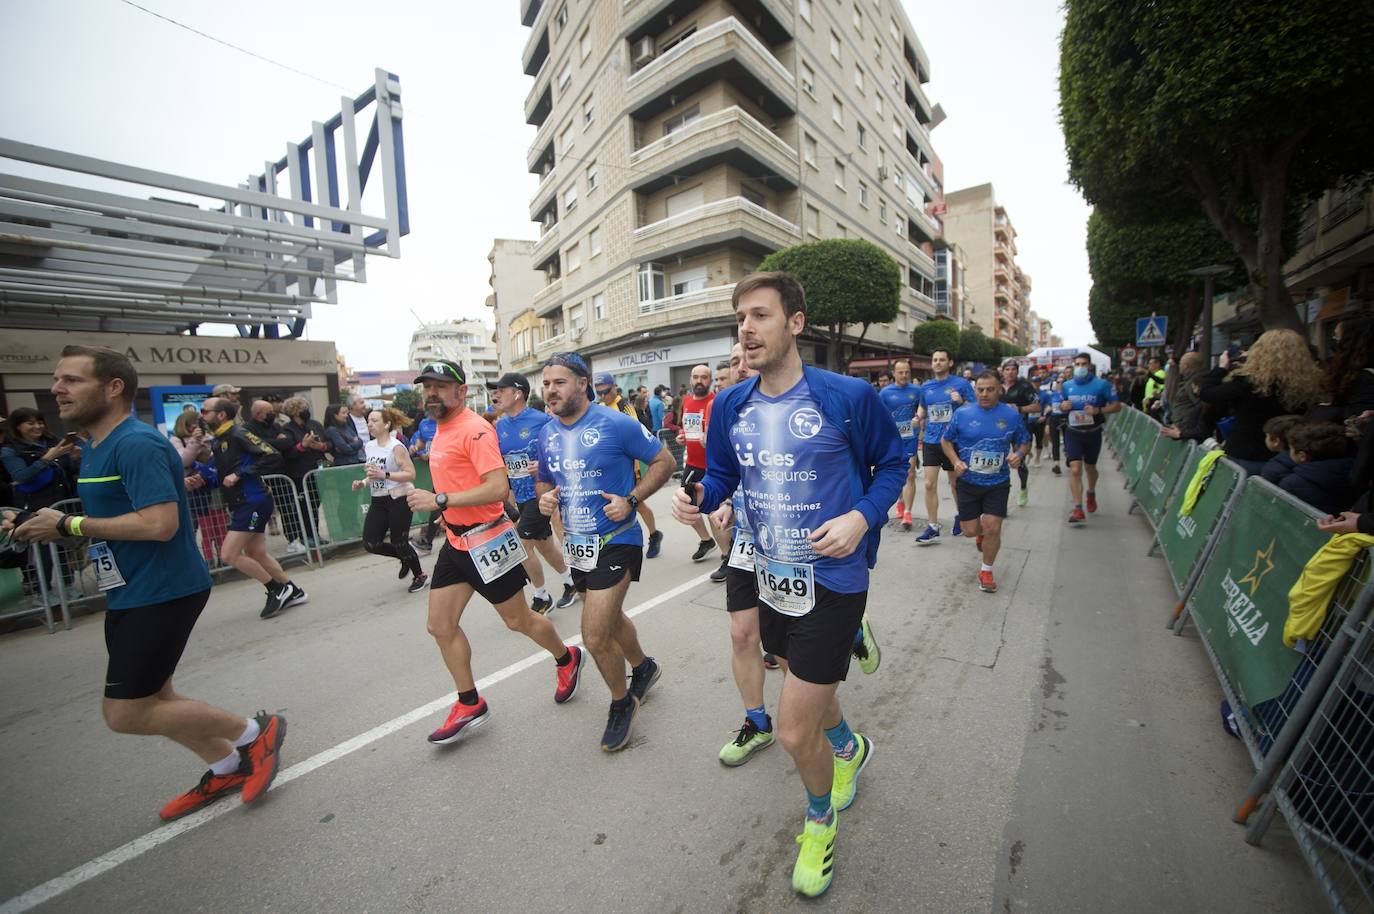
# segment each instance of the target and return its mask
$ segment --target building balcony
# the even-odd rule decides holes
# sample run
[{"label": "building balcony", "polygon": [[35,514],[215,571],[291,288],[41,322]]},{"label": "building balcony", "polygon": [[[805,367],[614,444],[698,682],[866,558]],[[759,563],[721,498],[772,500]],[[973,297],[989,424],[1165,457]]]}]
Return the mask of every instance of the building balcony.
[{"label": "building balcony", "polygon": [[696,306],[728,305],[732,299],[735,283],[712,287],[692,292],[649,301],[641,301],[638,306],[640,315],[649,315]]},{"label": "building balcony", "polygon": [[557,169],[552,169],[542,178],[530,205],[530,217],[532,221],[539,221],[542,214],[556,204],[555,187],[557,183],[555,176]]},{"label": "building balcony", "polygon": [[548,74],[547,64],[537,75],[532,88],[525,101],[524,110],[527,123],[541,128],[551,112],[553,102],[551,78]]},{"label": "building balcony", "polygon": [[699,118],[687,126],[642,147],[631,154],[632,188],[643,193],[651,193],[671,184],[678,178],[696,174],[723,163],[730,164],[754,177],[770,179],[769,186],[795,187],[798,181],[799,159],[797,151],[740,107],[735,106]]},{"label": "building balcony", "polygon": [[522,55],[523,71],[527,76],[534,76],[541,70],[549,57],[550,43],[548,26],[546,25],[533,31],[527,41]]},{"label": "building balcony", "polygon": [[531,258],[532,266],[536,269],[540,269],[554,256],[558,254],[559,238],[561,233],[558,223],[544,230],[540,238],[535,244],[531,251]]},{"label": "building balcony", "polygon": [[567,341],[567,335],[563,333],[546,338],[538,344],[535,349],[535,354],[536,358],[541,360],[546,358],[553,352],[566,347]]},{"label": "building balcony", "polygon": [[[704,5],[705,0],[624,0],[622,8],[622,22],[626,36],[632,43],[646,36],[658,36],[671,29],[673,25],[685,21],[693,11]],[[758,31],[771,43],[780,43],[792,39],[791,24],[793,20],[791,5],[783,0],[735,0],[731,5],[740,12],[745,20],[754,23]]]},{"label": "building balcony", "polygon": [[543,0],[521,0],[520,6],[521,20],[522,25],[527,27],[533,25],[540,13],[544,5]]},{"label": "building balcony", "polygon": [[531,306],[537,317],[543,318],[562,309],[562,280],[559,278],[554,280],[533,295],[531,301]]},{"label": "building balcony", "polygon": [[741,89],[747,97],[758,100],[769,117],[782,117],[795,111],[795,80],[792,73],[777,60],[768,48],[734,17],[727,17],[709,25],[683,40],[629,76],[626,83],[629,112],[638,119],[647,119],[671,107],[676,99],[685,97],[714,82],[724,80]]},{"label": "building balcony", "polygon": [[635,258],[642,262],[691,253],[727,244],[737,244],[761,253],[768,253],[797,243],[801,234],[797,225],[741,197],[730,197],[702,205],[635,229],[632,234]]},{"label": "building balcony", "polygon": [[555,160],[554,139],[554,122],[550,119],[546,119],[537,132],[533,141],[527,150],[527,170],[532,173],[539,173],[543,162],[547,160],[551,162]]},{"label": "building balcony", "polygon": [[935,262],[931,256],[915,243],[908,239],[907,254],[913,264],[919,267],[927,276],[934,276],[936,269]]}]

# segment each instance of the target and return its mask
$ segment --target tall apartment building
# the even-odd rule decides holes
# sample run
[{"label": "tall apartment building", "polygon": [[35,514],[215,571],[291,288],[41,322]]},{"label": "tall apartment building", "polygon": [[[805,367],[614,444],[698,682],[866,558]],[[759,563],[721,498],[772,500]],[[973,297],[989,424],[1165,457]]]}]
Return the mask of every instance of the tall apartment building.
[{"label": "tall apartment building", "polygon": [[534,269],[532,258],[534,242],[527,240],[495,239],[487,258],[491,266],[489,281],[492,291],[484,303],[493,309],[495,326],[492,342],[496,343],[501,374],[511,369],[517,363],[517,352],[523,360],[538,342],[539,320],[532,319],[531,302],[546,284],[543,273]]},{"label": "tall apartment building", "polygon": [[1024,346],[1028,341],[1027,317],[1030,286],[1029,278],[1016,265],[1016,231],[1003,206],[997,203],[991,183],[949,192],[945,198],[948,208],[944,222],[945,237],[965,251],[968,294],[965,325],[975,326],[987,335]]},{"label": "tall apartment building", "polygon": [[964,250],[944,236],[937,241],[934,259],[936,267],[934,304],[936,317],[950,318],[962,327],[966,324],[967,276]]},{"label": "tall apartment building", "polygon": [[1035,310],[1029,310],[1027,320],[1028,333],[1026,346],[1030,349],[1055,347],[1059,345],[1056,341],[1058,337],[1052,333],[1052,323],[1049,319],[1041,317]]},{"label": "tall apartment building", "polygon": [[[529,371],[557,348],[577,348],[626,387],[684,382],[692,364],[727,357],[734,323],[729,303],[734,285],[772,251],[810,239],[864,237],[894,254],[905,277],[900,316],[890,325],[870,329],[866,354],[906,351],[913,325],[935,314],[934,242],[942,228],[929,209],[942,198],[942,169],[929,135],[944,114],[924,94],[930,65],[899,0],[521,0],[522,22],[531,28],[522,63],[535,82],[524,104],[527,121],[537,129],[526,163],[541,179],[529,210],[542,229],[532,260],[547,282],[520,320],[537,322],[542,336],[514,370]],[[803,339],[803,358],[820,360],[823,343]]]},{"label": "tall apartment building", "polygon": [[467,378],[469,404],[483,409],[490,402],[484,383],[498,379],[502,373],[498,352],[492,341],[492,329],[480,320],[465,319],[424,324],[413,332],[408,355],[408,367],[416,368],[433,359],[448,359],[457,361],[464,366]]}]

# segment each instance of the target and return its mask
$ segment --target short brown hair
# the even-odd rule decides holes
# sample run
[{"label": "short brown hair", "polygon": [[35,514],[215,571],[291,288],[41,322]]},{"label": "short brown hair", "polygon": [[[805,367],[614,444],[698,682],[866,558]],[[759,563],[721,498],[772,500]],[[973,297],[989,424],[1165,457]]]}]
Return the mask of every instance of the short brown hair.
[{"label": "short brown hair", "polygon": [[107,348],[76,345],[68,345],[63,348],[60,354],[60,358],[81,357],[89,357],[93,364],[93,372],[98,380],[104,384],[116,379],[120,380],[124,386],[124,401],[130,404],[135,400],[138,389],[138,373],[126,355],[115,350]]},{"label": "short brown hair", "polygon": [[1343,425],[1337,423],[1322,421],[1301,421],[1292,427],[1288,434],[1289,446],[1293,452],[1305,452],[1310,460],[1323,460],[1339,458],[1347,453],[1348,445]]},{"label": "short brown hair", "polygon": [[989,379],[995,382],[998,386],[999,393],[1001,389],[1001,380],[997,373],[990,369],[986,369],[977,375],[975,379],[975,383],[980,380]]},{"label": "short brown hair", "polygon": [[750,274],[736,284],[732,297],[732,309],[737,308],[740,300],[744,295],[761,288],[769,288],[778,292],[781,298],[785,317],[789,318],[796,313],[806,314],[806,303],[803,287],[796,277],[786,272],[776,271],[774,272],[758,272]]},{"label": "short brown hair", "polygon": [[1289,433],[1295,426],[1304,421],[1301,416],[1289,414],[1272,417],[1263,424],[1263,433],[1278,440],[1284,449],[1289,448]]}]

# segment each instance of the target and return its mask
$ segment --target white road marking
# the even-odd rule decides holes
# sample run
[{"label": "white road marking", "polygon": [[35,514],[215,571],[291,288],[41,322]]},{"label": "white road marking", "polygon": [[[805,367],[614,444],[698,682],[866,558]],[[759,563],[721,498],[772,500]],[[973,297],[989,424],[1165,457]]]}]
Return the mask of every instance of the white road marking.
[{"label": "white road marking", "polygon": [[[222,801],[154,830],[0,904],[0,914],[19,914],[30,910],[110,870],[166,843],[185,833],[239,808],[240,804]],[[273,790],[344,757],[443,709],[450,707],[455,698],[454,693],[449,693],[281,771],[272,786]],[[485,690],[547,659],[547,653],[540,650],[477,681],[478,690]],[[710,575],[704,574],[687,581],[626,611],[627,616],[634,617],[677,597],[708,581]],[[580,645],[582,640],[580,635],[565,641],[569,645]]]}]

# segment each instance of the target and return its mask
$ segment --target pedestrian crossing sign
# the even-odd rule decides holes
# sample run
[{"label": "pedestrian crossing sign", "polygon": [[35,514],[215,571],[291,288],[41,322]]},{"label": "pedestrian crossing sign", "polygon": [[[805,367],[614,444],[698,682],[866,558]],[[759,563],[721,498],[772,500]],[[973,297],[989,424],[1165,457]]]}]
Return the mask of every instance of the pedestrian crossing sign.
[{"label": "pedestrian crossing sign", "polygon": [[1167,316],[1151,316],[1150,317],[1138,318],[1136,322],[1136,346],[1141,347],[1155,347],[1165,345],[1167,329]]}]

